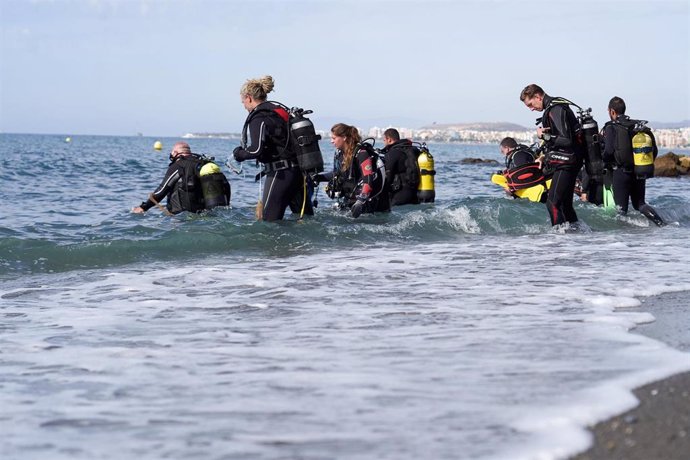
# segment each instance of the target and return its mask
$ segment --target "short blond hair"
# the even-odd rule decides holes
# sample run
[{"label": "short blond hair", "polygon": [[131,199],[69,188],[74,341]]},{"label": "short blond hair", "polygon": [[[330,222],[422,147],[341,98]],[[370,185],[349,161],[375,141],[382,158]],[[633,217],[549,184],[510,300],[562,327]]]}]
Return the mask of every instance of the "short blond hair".
[{"label": "short blond hair", "polygon": [[269,92],[273,91],[274,85],[274,80],[269,74],[260,78],[252,79],[248,79],[242,86],[240,90],[240,96],[249,96],[258,101],[265,101]]}]

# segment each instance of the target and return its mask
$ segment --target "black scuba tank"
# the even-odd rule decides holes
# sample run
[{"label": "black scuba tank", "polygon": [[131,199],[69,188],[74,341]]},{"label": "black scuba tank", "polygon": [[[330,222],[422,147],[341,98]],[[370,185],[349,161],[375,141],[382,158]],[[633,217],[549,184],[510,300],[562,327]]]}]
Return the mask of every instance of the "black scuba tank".
[{"label": "black scuba tank", "polygon": [[299,108],[291,108],[290,113],[289,124],[291,143],[294,152],[299,166],[302,171],[306,173],[318,173],[324,171],[324,163],[318,142],[322,137],[316,133],[313,123],[303,115],[312,113],[312,111]]},{"label": "black scuba tank", "polygon": [[584,142],[586,151],[585,160],[585,164],[586,170],[591,179],[599,183],[603,182],[604,166],[602,158],[598,124],[591,114],[591,108],[579,111],[578,116],[584,138]]}]

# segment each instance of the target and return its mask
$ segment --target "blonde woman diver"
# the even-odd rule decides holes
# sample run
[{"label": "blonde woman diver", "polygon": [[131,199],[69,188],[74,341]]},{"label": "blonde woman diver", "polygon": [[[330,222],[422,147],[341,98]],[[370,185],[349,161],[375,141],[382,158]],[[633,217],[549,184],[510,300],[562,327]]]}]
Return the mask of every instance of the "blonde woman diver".
[{"label": "blonde woman diver", "polygon": [[241,145],[233,150],[235,161],[256,160],[263,164],[262,174],[266,177],[262,197],[263,211],[257,217],[267,221],[274,221],[283,219],[287,206],[291,208],[292,213],[313,215],[313,207],[307,196],[306,180],[298,165],[296,156],[288,144],[289,115],[282,105],[267,101],[267,95],[274,89],[274,80],[270,75],[260,78],[247,80],[240,89],[241,102],[249,113],[242,131]]}]

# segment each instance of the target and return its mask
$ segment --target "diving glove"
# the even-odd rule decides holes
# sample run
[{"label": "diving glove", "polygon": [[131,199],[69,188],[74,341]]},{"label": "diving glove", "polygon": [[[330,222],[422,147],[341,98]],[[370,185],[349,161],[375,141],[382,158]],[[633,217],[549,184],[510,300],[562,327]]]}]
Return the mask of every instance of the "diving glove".
[{"label": "diving glove", "polygon": [[246,152],[242,150],[243,149],[239,146],[233,150],[233,155],[234,159],[238,162],[241,162],[247,159]]},{"label": "diving glove", "polygon": [[367,197],[363,195],[359,195],[357,198],[356,202],[352,205],[351,209],[352,217],[355,218],[359,217],[362,213],[364,209],[364,207],[366,203]]}]

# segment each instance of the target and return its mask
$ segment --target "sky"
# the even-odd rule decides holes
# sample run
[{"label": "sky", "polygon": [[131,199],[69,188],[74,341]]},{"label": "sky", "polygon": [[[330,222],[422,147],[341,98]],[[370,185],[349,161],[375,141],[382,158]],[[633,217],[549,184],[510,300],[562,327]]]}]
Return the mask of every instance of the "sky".
[{"label": "sky", "polygon": [[277,85],[268,98],[312,110],[316,129],[327,130],[338,121],[365,128],[394,126],[415,128],[436,123],[509,122],[532,128],[538,114],[530,112],[518,98],[525,85],[536,82],[550,95],[565,97],[582,106],[591,108],[601,126],[607,120],[606,109],[610,97],[619,96],[627,102],[629,116],[662,122],[690,121],[690,0],[477,0],[444,1],[356,0],[254,0],[0,0],[0,133],[31,133],[176,136],[189,132],[240,132],[247,114],[240,102],[239,91],[245,80],[271,74]]}]

